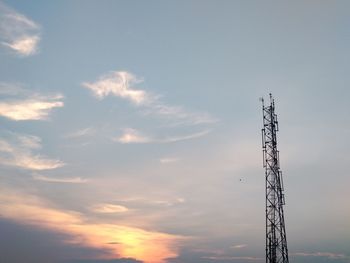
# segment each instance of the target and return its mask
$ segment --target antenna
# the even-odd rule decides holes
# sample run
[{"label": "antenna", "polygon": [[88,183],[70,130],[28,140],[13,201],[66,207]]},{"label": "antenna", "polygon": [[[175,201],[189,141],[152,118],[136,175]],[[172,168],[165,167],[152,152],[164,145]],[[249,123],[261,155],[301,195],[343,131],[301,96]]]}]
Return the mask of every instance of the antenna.
[{"label": "antenna", "polygon": [[259,101],[261,101],[261,102],[264,107],[264,99],[265,98],[261,97],[260,96]]}]

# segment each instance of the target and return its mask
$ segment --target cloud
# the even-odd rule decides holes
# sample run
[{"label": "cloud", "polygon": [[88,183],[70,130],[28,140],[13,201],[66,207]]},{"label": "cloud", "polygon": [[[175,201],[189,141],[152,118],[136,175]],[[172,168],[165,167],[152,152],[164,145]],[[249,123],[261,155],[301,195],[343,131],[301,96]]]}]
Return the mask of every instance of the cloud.
[{"label": "cloud", "polygon": [[185,203],[187,201],[183,198],[179,198],[181,197],[177,198],[173,200],[159,200],[153,201],[154,204],[166,206],[174,206],[176,205]]},{"label": "cloud", "polygon": [[11,43],[8,43],[4,42],[3,45],[8,47],[21,54],[25,56],[28,56],[33,54],[36,52],[38,44],[40,40],[41,39],[37,36],[24,36],[23,38],[15,40]]},{"label": "cloud", "polygon": [[78,130],[66,135],[65,137],[68,138],[78,138],[82,137],[91,136],[95,134],[96,132],[94,128],[89,127],[87,128]]},{"label": "cloud", "polygon": [[296,256],[309,257],[323,257],[331,259],[347,259],[348,257],[346,255],[338,253],[324,252],[307,252],[309,253],[301,252],[292,253],[292,255]]},{"label": "cloud", "polygon": [[123,144],[148,143],[172,143],[180,141],[188,140],[198,138],[206,135],[211,131],[207,130],[201,131],[202,132],[193,133],[185,135],[178,136],[164,137],[165,138],[159,137],[152,137],[142,134],[141,132],[131,128],[126,128],[128,129],[124,129],[123,133],[120,137],[112,138],[113,141],[118,142]]},{"label": "cloud", "polygon": [[178,158],[162,158],[159,160],[161,164],[169,164],[178,162],[180,159]]},{"label": "cloud", "polygon": [[131,203],[132,205],[143,206],[141,207],[155,206],[153,205],[160,206],[173,206],[181,204],[184,204],[186,201],[186,199],[182,197],[170,197],[162,199],[156,198],[142,197],[138,196],[134,196],[134,197],[119,198],[118,201],[123,202]]},{"label": "cloud", "polygon": [[80,177],[64,178],[56,178],[48,177],[40,175],[33,175],[33,179],[39,181],[47,182],[52,183],[66,183],[79,184],[86,183],[89,181],[86,179],[84,179]]},{"label": "cloud", "polygon": [[37,53],[38,49],[38,45],[40,41],[40,26],[36,23],[22,14],[19,13],[5,4],[0,2],[0,40],[2,45],[10,49],[16,53],[22,56],[29,56]]},{"label": "cloud", "polygon": [[106,214],[113,213],[121,213],[129,211],[129,210],[127,207],[119,205],[111,204],[97,204],[92,207],[91,210],[97,213],[108,213]]},{"label": "cloud", "polygon": [[240,245],[235,245],[231,247],[234,249],[239,249],[247,247],[247,245],[245,244],[238,244]]},{"label": "cloud", "polygon": [[144,104],[149,100],[148,96],[145,91],[141,90],[132,89],[132,85],[141,82],[135,76],[130,73],[124,71],[116,72],[111,72],[107,74],[100,77],[98,81],[93,83],[85,82],[82,85],[87,88],[90,89],[97,98],[102,99],[109,95],[113,95],[121,98],[126,99],[137,105]]},{"label": "cloud", "polygon": [[[13,84],[1,83],[0,87],[2,91],[0,93],[7,96],[0,104],[0,115],[9,119],[17,121],[30,120],[47,120],[52,109],[65,106],[63,102],[62,103],[63,96],[59,94],[53,95],[43,95],[31,92],[23,89],[17,85]],[[18,87],[16,88],[11,91],[11,87]]]},{"label": "cloud", "polygon": [[210,130],[205,130],[200,132],[194,133],[193,133],[186,135],[170,137],[168,137],[164,139],[159,140],[159,142],[164,143],[169,143],[181,141],[193,139],[201,137],[206,135],[210,133]]},{"label": "cloud", "polygon": [[53,159],[49,159],[41,155],[35,154],[32,152],[41,148],[41,139],[35,136],[10,133],[7,139],[0,138],[0,164],[17,167],[24,169],[33,170],[46,170],[55,169],[64,166],[64,163],[59,160]]},{"label": "cloud", "polygon": [[19,143],[23,148],[34,149],[40,149],[41,147],[41,140],[39,137],[30,135],[25,135],[17,134],[17,139]]},{"label": "cloud", "polygon": [[20,83],[14,83],[0,82],[0,95],[12,96],[21,95],[28,95],[30,92],[24,89]]},{"label": "cloud", "polygon": [[223,261],[232,260],[249,261],[259,261],[263,262],[265,259],[266,258],[257,257],[241,256],[243,257],[233,256],[207,256],[209,257],[204,257],[202,258],[213,260],[225,260]]},{"label": "cloud", "polygon": [[169,126],[188,125],[211,124],[217,122],[218,120],[207,113],[190,112],[186,110],[180,106],[171,106],[167,105],[156,99],[153,103],[148,105],[144,112],[147,116],[151,114],[170,119],[173,119],[173,124]]},{"label": "cloud", "polygon": [[133,86],[143,81],[131,73],[124,71],[114,71],[102,76],[95,82],[86,82],[82,83],[83,87],[90,89],[97,98],[102,99],[110,95],[116,96],[128,100],[137,106],[142,108],[145,115],[156,115],[172,121],[174,125],[184,124],[189,125],[207,124],[217,122],[215,118],[206,113],[189,112],[180,106],[171,106],[167,105],[160,100],[161,95],[155,95],[143,90],[134,88]]},{"label": "cloud", "polygon": [[147,143],[152,142],[152,139],[149,138],[142,134],[138,131],[134,129],[129,128],[125,129],[122,135],[120,137],[112,139],[115,141],[123,144],[138,143]]},{"label": "cloud", "polygon": [[66,261],[63,263],[144,263],[141,261],[129,258],[124,258],[122,259],[114,259],[110,260],[96,259],[97,260],[86,259],[78,260]]},{"label": "cloud", "polygon": [[18,121],[27,120],[46,120],[50,112],[54,108],[59,107],[63,107],[63,102],[59,101],[55,101],[60,98],[55,97],[53,98],[46,97],[46,98],[37,99],[21,100],[17,100],[9,102],[0,102],[0,115],[10,119]]},{"label": "cloud", "polygon": [[121,225],[88,220],[83,214],[72,211],[61,210],[51,207],[46,203],[34,196],[16,192],[10,192],[9,190],[1,189],[0,194],[0,209],[3,218],[14,221],[23,225],[27,225],[41,229],[46,229],[69,235],[63,241],[72,246],[80,246],[94,248],[104,251],[103,259],[128,258],[132,258],[148,263],[164,263],[166,258],[177,256],[177,248],[184,237],[153,231],[147,231],[139,228],[129,227]]}]

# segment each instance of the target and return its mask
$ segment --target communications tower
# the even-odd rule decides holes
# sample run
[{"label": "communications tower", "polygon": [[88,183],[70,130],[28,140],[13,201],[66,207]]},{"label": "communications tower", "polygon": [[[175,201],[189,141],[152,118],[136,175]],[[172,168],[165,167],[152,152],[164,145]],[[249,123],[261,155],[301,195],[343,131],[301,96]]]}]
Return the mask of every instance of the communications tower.
[{"label": "communications tower", "polygon": [[263,97],[262,99],[263,121],[262,137],[263,157],[263,166],[265,170],[266,209],[266,263],[289,263],[285,226],[283,206],[285,205],[285,198],[283,192],[284,191],[282,173],[280,170],[279,156],[279,152],[277,149],[277,139],[276,135],[278,130],[278,125],[277,116],[275,113],[275,105],[273,97],[270,92],[270,101],[269,105],[265,106]]}]

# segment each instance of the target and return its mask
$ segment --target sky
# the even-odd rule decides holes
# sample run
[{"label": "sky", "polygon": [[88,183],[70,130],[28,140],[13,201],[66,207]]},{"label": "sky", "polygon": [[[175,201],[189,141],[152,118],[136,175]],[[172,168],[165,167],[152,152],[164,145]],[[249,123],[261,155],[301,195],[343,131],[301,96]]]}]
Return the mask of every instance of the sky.
[{"label": "sky", "polygon": [[265,187],[261,143],[262,113],[259,97],[274,95],[279,122],[278,143],[286,195],[285,218],[290,261],[296,263],[350,263],[350,167],[350,106],[350,1],[263,1],[195,0],[187,1],[85,0],[37,1],[0,0],[0,262],[13,263],[240,263],[265,261]]}]

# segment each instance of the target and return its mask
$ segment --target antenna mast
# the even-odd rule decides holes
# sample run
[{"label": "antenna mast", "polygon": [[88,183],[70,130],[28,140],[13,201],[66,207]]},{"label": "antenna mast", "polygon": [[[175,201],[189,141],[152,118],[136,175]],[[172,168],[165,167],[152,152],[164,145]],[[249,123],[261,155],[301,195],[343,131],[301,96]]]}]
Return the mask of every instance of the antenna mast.
[{"label": "antenna mast", "polygon": [[262,100],[263,117],[262,141],[263,153],[263,166],[265,170],[266,209],[266,263],[289,263],[288,254],[283,207],[285,204],[285,198],[283,192],[284,191],[282,173],[280,170],[279,156],[279,152],[277,149],[277,137],[278,125],[277,116],[275,113],[275,105],[273,97],[270,92],[270,105],[265,106],[263,97]]}]

